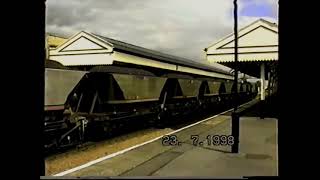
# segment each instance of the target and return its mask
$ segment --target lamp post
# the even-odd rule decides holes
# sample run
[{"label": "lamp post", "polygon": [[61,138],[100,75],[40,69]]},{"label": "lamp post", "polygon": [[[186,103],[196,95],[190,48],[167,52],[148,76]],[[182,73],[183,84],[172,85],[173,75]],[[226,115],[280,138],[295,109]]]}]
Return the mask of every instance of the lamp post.
[{"label": "lamp post", "polygon": [[238,105],[238,89],[237,85],[238,81],[238,23],[237,4],[237,0],[235,0],[233,1],[234,7],[234,43],[235,41],[234,48],[234,58],[235,56],[234,65],[234,82],[236,86],[234,93],[234,111],[232,114],[232,135],[234,138],[234,143],[231,148],[231,152],[234,153],[238,153],[239,149],[239,118],[240,118],[236,111],[237,111]]},{"label": "lamp post", "polygon": [[[237,84],[238,82],[238,29],[238,23],[237,4],[237,0],[235,0],[233,1],[234,5],[234,72],[235,70],[234,77],[234,83]],[[238,106],[238,88],[235,89],[234,100],[234,113],[237,110]]]}]

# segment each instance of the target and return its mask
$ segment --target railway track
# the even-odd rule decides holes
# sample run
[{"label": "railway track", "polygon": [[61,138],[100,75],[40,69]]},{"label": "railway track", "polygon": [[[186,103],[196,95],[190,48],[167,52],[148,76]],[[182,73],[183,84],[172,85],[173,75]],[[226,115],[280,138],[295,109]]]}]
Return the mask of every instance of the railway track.
[{"label": "railway track", "polygon": [[209,117],[219,113],[217,113],[194,117],[191,116],[180,123],[176,122],[171,124],[164,128],[159,128],[147,127],[135,130],[133,129],[129,132],[119,134],[110,138],[104,139],[99,140],[101,141],[89,141],[77,146],[48,154],[46,158],[46,174],[50,175],[78,166],[87,162],[122,150],[133,146],[150,140],[155,138],[169,133],[194,123],[200,120]]},{"label": "railway track", "polygon": [[173,131],[173,130],[168,128],[160,129],[149,128],[147,129],[141,130],[125,134],[98,142],[88,142],[80,148],[74,148],[62,153],[58,153],[51,155],[46,158],[46,175],[52,175],[59,172],[75,167],[90,161],[122,150],[144,142]]},{"label": "railway track", "polygon": [[217,113],[205,114],[195,114],[184,117],[166,125],[165,127],[157,128],[153,128],[151,124],[140,126],[142,125],[140,124],[137,126],[132,125],[131,128],[125,128],[119,131],[111,136],[103,137],[105,138],[101,137],[99,139],[84,141],[83,143],[79,144],[71,145],[66,147],[55,149],[48,149],[45,153],[45,157],[50,157],[76,150],[78,151],[82,151],[95,146],[95,145],[108,140],[109,139],[120,137],[125,135],[141,131],[149,130],[154,129],[163,129],[167,128],[175,130],[183,127],[198,121],[217,114],[220,112],[215,112]]}]

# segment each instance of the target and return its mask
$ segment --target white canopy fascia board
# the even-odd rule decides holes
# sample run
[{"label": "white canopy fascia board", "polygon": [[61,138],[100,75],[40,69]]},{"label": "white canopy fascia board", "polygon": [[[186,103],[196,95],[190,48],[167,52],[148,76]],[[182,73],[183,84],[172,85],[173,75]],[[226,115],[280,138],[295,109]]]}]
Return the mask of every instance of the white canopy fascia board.
[{"label": "white canopy fascia board", "polygon": [[104,53],[100,54],[85,54],[67,55],[55,56],[51,56],[50,59],[53,60],[60,62],[62,65],[67,66],[73,66],[92,65],[109,65],[113,64],[113,59],[110,53],[106,54],[107,53]]},{"label": "white canopy fascia board", "polygon": [[184,72],[193,74],[202,75],[206,76],[232,80],[234,78],[230,75],[226,75],[218,73],[205,71],[187,67],[166,63],[161,62],[148,59],[132,55],[114,51],[115,52],[111,55],[113,56],[113,60],[116,61],[126,63],[134,64],[152,67],[159,68],[176,71],[180,72]]},{"label": "white canopy fascia board", "polygon": [[104,54],[102,53],[108,54],[108,53],[110,54],[111,53],[110,50],[102,49],[100,50],[91,50],[75,51],[60,52],[56,52],[50,51],[50,58],[56,56],[74,55],[78,55],[93,54]]},{"label": "white canopy fascia board", "polygon": [[128,54],[120,52],[114,51],[112,54],[113,60],[116,61],[126,63],[141,65],[146,66],[152,67],[165,69],[172,70],[176,70],[176,65],[167,63],[160,62],[158,61],[145,58]]},{"label": "white canopy fascia board", "polygon": [[229,75],[219,74],[221,73],[210,72],[202,70],[186,67],[182,66],[178,66],[177,71],[182,72],[190,73],[193,74],[202,75],[212,77],[225,79],[229,79],[232,80],[233,78],[233,76]]},{"label": "white canopy fascia board", "polygon": [[[272,30],[278,33],[278,28],[276,27],[271,26],[264,22],[260,20],[258,20],[247,26],[241,29],[238,33],[238,37],[239,37],[247,33],[260,26],[262,26]],[[223,45],[227,42],[234,40],[234,33],[230,33],[229,35],[219,40],[215,43],[209,46],[207,49],[211,48],[215,48],[216,49]]]},{"label": "white canopy fascia board", "polygon": [[[277,61],[278,59],[278,53],[258,53],[256,54],[253,53],[249,54],[238,54],[238,59],[240,62],[253,61]],[[207,59],[209,62],[213,62],[217,63],[222,62],[234,62],[234,54],[223,54],[221,55],[207,55]]]},{"label": "white canopy fascia board", "polygon": [[[252,53],[259,52],[257,53],[270,52],[278,52],[278,46],[274,46],[276,47],[261,47],[245,48],[238,48],[238,53]],[[216,49],[213,54],[209,53],[206,55],[210,56],[208,55],[223,54],[230,54],[230,53],[234,54],[234,48],[230,48],[226,49]]]},{"label": "white canopy fascia board", "polygon": [[74,53],[73,51],[69,51],[65,52],[62,50],[74,43],[79,39],[81,38],[85,38],[91,41],[97,45],[101,46],[103,48],[99,51],[103,51],[103,50],[108,52],[112,52],[113,48],[113,46],[112,44],[97,38],[97,37],[92,35],[92,34],[82,31],[69,38],[65,43],[64,43],[57,47],[56,49],[50,50],[50,55],[55,55],[63,53],[63,54],[67,54],[72,52]]}]

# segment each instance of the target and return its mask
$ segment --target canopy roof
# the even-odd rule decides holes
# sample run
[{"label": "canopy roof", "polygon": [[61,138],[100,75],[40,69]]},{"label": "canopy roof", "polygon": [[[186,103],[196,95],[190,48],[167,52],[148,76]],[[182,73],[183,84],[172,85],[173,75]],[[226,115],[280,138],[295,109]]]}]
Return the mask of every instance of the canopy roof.
[{"label": "canopy roof", "polygon": [[[239,62],[258,61],[278,61],[278,26],[275,24],[263,19],[259,19],[238,31],[238,58]],[[234,32],[215,43],[206,48],[205,49],[207,60],[211,62],[219,63],[232,62],[234,61]]]},{"label": "canopy roof", "polygon": [[203,64],[187,59],[162,53],[116,40],[87,32],[82,31],[71,37],[66,41],[55,49],[50,49],[50,59],[57,61],[66,66],[86,66],[109,65],[120,63],[127,64],[131,64],[169,70],[219,78],[234,79],[230,73],[230,72],[221,70],[211,65]]}]

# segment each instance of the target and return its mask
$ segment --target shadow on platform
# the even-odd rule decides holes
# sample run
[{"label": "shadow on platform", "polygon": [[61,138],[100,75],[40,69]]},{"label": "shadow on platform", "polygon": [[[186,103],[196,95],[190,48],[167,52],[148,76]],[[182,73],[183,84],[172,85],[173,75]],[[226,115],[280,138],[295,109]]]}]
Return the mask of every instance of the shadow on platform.
[{"label": "shadow on platform", "polygon": [[266,118],[278,118],[279,116],[278,106],[279,102],[278,98],[275,94],[274,96],[269,97],[264,101],[260,101],[255,105],[249,108],[243,116],[250,117],[260,117],[262,112],[265,119]]}]

